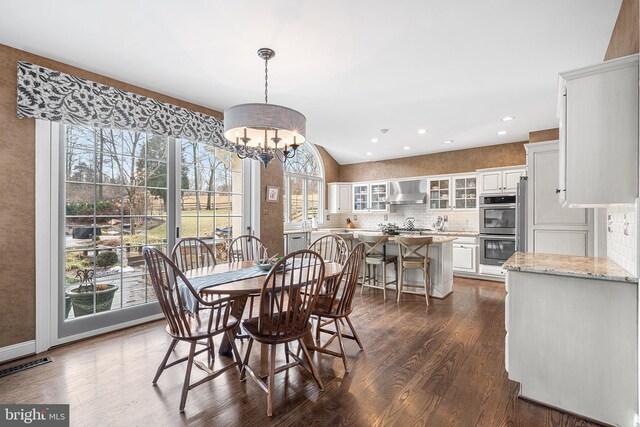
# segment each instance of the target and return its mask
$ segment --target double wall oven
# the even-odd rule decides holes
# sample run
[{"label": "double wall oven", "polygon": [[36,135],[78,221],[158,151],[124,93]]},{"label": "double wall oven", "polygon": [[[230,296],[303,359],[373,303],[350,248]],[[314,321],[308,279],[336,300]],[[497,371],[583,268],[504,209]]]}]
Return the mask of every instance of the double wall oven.
[{"label": "double wall oven", "polygon": [[479,240],[480,246],[480,264],[491,265],[501,265],[516,251],[516,220],[517,216],[516,207],[516,194],[485,194],[480,196],[479,210],[480,218],[480,236]]}]

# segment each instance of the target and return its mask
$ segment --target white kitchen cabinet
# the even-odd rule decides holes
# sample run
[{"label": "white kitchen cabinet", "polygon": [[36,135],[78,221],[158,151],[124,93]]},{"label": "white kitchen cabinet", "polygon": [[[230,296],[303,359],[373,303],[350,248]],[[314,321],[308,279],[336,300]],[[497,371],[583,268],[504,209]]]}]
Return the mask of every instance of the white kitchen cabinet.
[{"label": "white kitchen cabinet", "polygon": [[428,180],[429,196],[429,210],[449,210],[451,207],[452,194],[451,187],[451,180],[450,176],[445,178],[432,178]]},{"label": "white kitchen cabinet", "polygon": [[468,244],[458,244],[454,242],[453,247],[453,268],[454,272],[460,271],[461,272],[465,272],[476,273],[476,256],[477,246]]},{"label": "white kitchen cabinet", "polygon": [[633,427],[637,405],[638,381],[637,371],[638,363],[638,284],[634,283],[510,270],[507,272],[505,310],[506,333],[505,362],[509,379],[520,383],[518,396],[610,425]]},{"label": "white kitchen cabinet", "polygon": [[452,179],[454,186],[454,199],[453,208],[457,210],[462,209],[477,209],[477,174],[467,176],[454,176]]},{"label": "white kitchen cabinet", "polygon": [[355,183],[352,187],[353,194],[352,205],[352,212],[388,212],[388,206],[385,202],[387,198],[388,186],[388,182],[379,182],[377,183]]},{"label": "white kitchen cabinet", "polygon": [[560,125],[560,154],[558,191],[561,203],[570,207],[593,207],[627,203],[633,203],[638,196],[639,90],[638,54],[605,62],[594,66],[559,74],[558,114]]},{"label": "white kitchen cabinet", "polygon": [[519,167],[501,168],[486,169],[478,171],[479,189],[478,188],[479,194],[490,194],[515,193],[520,177],[526,175],[526,169],[520,166]]},{"label": "white kitchen cabinet", "polygon": [[328,212],[330,214],[351,212],[351,203],[352,199],[351,196],[352,184],[330,183],[328,186]]},{"label": "white kitchen cabinet", "polygon": [[593,245],[593,209],[581,208],[571,208],[560,206],[555,189],[559,172],[559,141],[525,144],[528,173],[527,204],[527,252],[550,253],[579,256],[591,256],[594,250]]},{"label": "white kitchen cabinet", "polygon": [[369,184],[353,184],[353,201],[352,208],[353,212],[365,212],[369,210]]}]

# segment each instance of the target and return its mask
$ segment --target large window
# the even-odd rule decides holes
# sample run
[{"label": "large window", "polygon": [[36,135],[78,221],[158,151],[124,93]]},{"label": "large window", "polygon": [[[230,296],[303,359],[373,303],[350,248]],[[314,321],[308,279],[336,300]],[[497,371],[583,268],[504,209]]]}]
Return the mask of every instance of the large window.
[{"label": "large window", "polygon": [[295,156],[287,161],[284,166],[285,174],[284,182],[285,192],[285,223],[298,223],[304,221],[309,221],[315,218],[321,223],[323,219],[323,197],[324,181],[322,161],[315,148],[308,142],[299,147]]},{"label": "large window", "polygon": [[244,191],[244,162],[231,153],[201,143],[130,131],[73,126],[65,126],[62,131],[64,142],[61,158],[62,191],[60,211],[65,219],[62,265],[65,315],[68,320],[146,304],[156,300],[142,254],[144,246],[153,246],[168,254],[177,237],[199,237],[214,246],[217,259],[225,262],[230,239],[243,233]]}]

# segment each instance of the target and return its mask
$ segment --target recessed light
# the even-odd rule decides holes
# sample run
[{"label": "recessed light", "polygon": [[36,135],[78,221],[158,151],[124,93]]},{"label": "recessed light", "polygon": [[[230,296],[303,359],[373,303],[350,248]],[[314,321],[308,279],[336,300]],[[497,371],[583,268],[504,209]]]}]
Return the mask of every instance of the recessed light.
[{"label": "recessed light", "polygon": [[449,144],[453,143],[453,140],[448,140],[444,141],[445,144]]},{"label": "recessed light", "polygon": [[427,130],[425,129],[419,129],[418,132],[418,134],[426,134],[427,132]]},{"label": "recessed light", "polygon": [[371,156],[373,154],[370,152],[366,152],[367,157],[368,156]]},{"label": "recessed light", "polygon": [[376,138],[374,138],[372,139],[371,140],[372,143],[377,143],[378,141],[378,139]]},{"label": "recessed light", "polygon": [[505,130],[500,130],[502,131],[498,131],[497,134],[498,135],[506,135],[507,133],[507,131]]},{"label": "recessed light", "polygon": [[408,150],[411,148],[408,146],[403,147],[404,150]]},{"label": "recessed light", "polygon": [[516,118],[513,116],[506,116],[502,118],[501,121],[506,121],[504,122],[513,120]]}]

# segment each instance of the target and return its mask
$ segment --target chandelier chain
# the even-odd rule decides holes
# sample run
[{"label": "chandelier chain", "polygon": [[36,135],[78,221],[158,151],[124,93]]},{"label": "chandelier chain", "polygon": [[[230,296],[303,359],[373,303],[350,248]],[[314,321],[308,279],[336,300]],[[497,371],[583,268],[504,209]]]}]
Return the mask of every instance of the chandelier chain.
[{"label": "chandelier chain", "polygon": [[265,59],[265,104],[269,103],[268,102],[268,59]]}]

